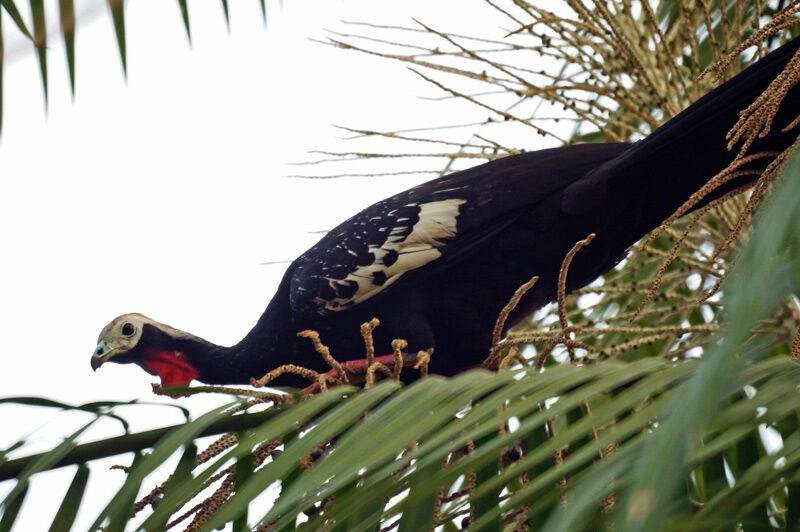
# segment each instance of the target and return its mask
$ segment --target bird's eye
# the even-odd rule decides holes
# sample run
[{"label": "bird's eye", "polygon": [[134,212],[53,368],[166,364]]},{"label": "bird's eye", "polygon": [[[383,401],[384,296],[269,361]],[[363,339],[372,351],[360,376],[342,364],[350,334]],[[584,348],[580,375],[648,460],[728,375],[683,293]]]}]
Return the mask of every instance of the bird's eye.
[{"label": "bird's eye", "polygon": [[122,334],[126,336],[132,336],[135,332],[135,327],[130,323],[124,323],[122,327]]}]

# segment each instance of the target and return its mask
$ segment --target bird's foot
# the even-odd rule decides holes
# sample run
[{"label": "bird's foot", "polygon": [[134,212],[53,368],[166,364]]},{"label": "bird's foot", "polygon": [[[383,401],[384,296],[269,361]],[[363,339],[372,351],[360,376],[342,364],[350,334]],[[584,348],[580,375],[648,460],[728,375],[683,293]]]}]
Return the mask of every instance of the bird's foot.
[{"label": "bird's foot", "polygon": [[[360,384],[365,383],[368,388],[375,380],[375,373],[380,372],[391,378],[399,378],[400,369],[411,366],[415,369],[420,369],[423,375],[427,375],[427,368],[434,349],[430,348],[417,354],[407,353],[397,353],[373,358],[371,364],[369,359],[361,359],[342,362],[340,365],[347,380],[346,384]],[[345,384],[340,377],[340,371],[335,368],[321,375],[319,381],[312,384],[301,391],[305,395],[312,395],[320,392],[323,387],[322,383],[335,385]]]}]

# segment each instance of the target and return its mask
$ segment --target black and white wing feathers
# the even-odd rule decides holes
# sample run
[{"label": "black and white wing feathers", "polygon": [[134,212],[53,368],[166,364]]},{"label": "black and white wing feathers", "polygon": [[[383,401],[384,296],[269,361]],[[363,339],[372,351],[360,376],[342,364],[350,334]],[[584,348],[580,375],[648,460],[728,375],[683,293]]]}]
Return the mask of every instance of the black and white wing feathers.
[{"label": "black and white wing feathers", "polygon": [[415,276],[445,267],[475,251],[541,200],[558,201],[558,192],[600,164],[618,155],[628,148],[627,144],[576,145],[571,149],[545,150],[499,160],[434,180],[374,204],[336,227],[295,261],[290,271],[290,304],[293,312],[301,314],[322,314],[345,310],[385,292],[413,270]]},{"label": "black and white wing feathers", "polygon": [[394,197],[380,202],[353,217],[333,230],[316,245],[299,259],[292,278],[291,304],[295,311],[324,313],[346,309],[367,300],[390,286],[405,273],[423,266],[441,257],[446,242],[457,234],[458,218],[462,206],[467,200],[454,197],[436,200],[396,202]]}]

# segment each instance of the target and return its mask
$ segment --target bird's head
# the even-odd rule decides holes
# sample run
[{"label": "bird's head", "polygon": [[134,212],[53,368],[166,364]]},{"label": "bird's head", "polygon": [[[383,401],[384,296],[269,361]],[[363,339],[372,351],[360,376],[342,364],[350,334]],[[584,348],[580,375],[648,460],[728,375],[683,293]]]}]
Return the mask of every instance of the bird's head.
[{"label": "bird's head", "polygon": [[91,368],[96,370],[106,362],[127,363],[137,364],[150,374],[161,377],[162,386],[179,386],[188,385],[192,380],[200,377],[200,372],[192,359],[197,358],[199,353],[213,346],[203,339],[136,313],[121,315],[111,321],[100,333],[97,346],[91,359]]}]

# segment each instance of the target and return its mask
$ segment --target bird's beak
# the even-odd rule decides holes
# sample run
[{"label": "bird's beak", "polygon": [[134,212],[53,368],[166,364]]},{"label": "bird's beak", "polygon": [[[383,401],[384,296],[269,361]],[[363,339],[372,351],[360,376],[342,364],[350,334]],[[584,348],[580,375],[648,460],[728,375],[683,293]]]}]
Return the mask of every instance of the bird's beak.
[{"label": "bird's beak", "polygon": [[91,368],[95,371],[103,364],[120,351],[120,349],[111,346],[107,346],[104,341],[100,341],[91,359]]},{"label": "bird's beak", "polygon": [[91,359],[91,366],[94,371],[96,371],[105,361],[104,357],[94,354]]}]

